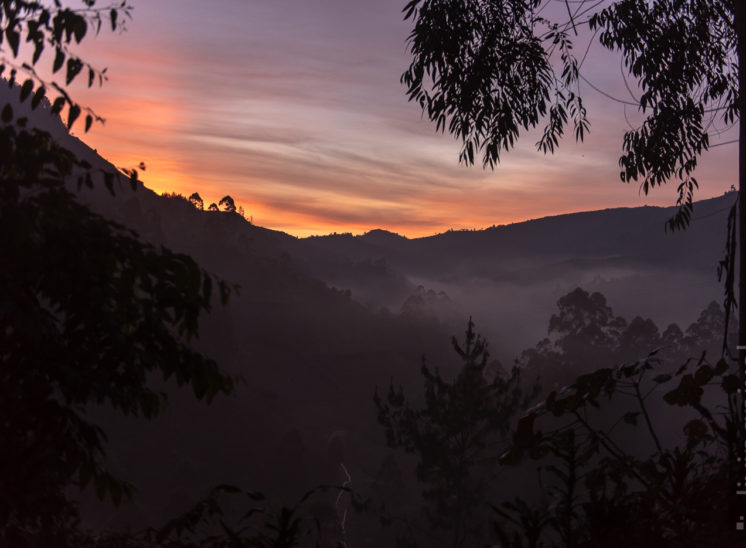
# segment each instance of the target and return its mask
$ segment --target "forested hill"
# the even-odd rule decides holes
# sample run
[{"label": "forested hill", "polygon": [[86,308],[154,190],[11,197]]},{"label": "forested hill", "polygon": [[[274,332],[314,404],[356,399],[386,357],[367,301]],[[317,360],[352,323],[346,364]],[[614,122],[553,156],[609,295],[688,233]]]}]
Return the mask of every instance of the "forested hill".
[{"label": "forested hill", "polygon": [[475,231],[452,231],[423,238],[410,239],[378,229],[362,235],[336,234],[290,242],[289,252],[307,271],[336,286],[351,289],[353,297],[371,306],[387,306],[398,310],[420,287],[445,293],[462,314],[472,314],[489,327],[492,340],[523,346],[545,331],[543,311],[552,307],[559,297],[578,285],[603,292],[617,309],[629,316],[641,314],[664,324],[691,317],[714,299],[721,300],[722,288],[717,279],[717,267],[725,254],[727,218],[736,196],[734,192],[722,196],[696,202],[690,228],[673,232],[665,230],[666,221],[676,213],[676,207],[619,208],[554,216]]},{"label": "forested hill", "polygon": [[567,261],[594,261],[599,264],[616,264],[672,267],[708,270],[721,259],[725,244],[725,230],[728,211],[735,201],[736,192],[697,202],[691,226],[686,230],[673,232],[664,230],[665,222],[676,213],[677,207],[655,207],[617,208],[553,216],[479,230],[450,231],[427,237],[411,239],[380,229],[358,236],[339,234],[308,238],[308,244],[315,249],[359,260],[385,258],[391,266],[413,273],[433,275],[437,272],[443,277],[460,273],[492,277],[502,275],[510,266],[538,260],[544,263]]}]

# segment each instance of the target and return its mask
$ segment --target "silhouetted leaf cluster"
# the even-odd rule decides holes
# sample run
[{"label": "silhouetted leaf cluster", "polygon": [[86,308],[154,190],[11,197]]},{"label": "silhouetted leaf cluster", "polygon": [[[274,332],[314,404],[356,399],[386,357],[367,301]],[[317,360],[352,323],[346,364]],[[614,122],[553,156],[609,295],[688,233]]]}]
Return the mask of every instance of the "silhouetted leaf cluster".
[{"label": "silhouetted leaf cluster", "polygon": [[[96,0],[84,0],[81,8],[64,7],[57,1],[53,8],[40,2],[21,0],[1,0],[0,5],[0,46],[9,47],[12,57],[0,57],[0,77],[7,78],[10,85],[14,85],[19,75],[24,75],[20,96],[21,103],[31,96],[31,106],[34,110],[51,91],[58,95],[51,103],[52,114],[59,114],[67,107],[67,128],[71,128],[82,113],[86,111],[85,132],[89,130],[94,120],[104,122],[92,109],[78,104],[65,89],[82,73],[86,75],[88,88],[97,83],[101,86],[106,79],[106,69],[99,70],[82,60],[74,51],[73,47],[84,39],[91,29],[98,33],[106,20],[113,31],[124,29],[124,19],[131,16],[131,7],[126,0],[96,7]],[[54,54],[51,70],[53,75],[63,70],[63,80],[46,79],[35,69],[45,50]],[[20,45],[22,41],[33,47],[30,63],[22,60]],[[7,123],[14,114],[11,104],[5,104],[2,113],[2,120]]]}]

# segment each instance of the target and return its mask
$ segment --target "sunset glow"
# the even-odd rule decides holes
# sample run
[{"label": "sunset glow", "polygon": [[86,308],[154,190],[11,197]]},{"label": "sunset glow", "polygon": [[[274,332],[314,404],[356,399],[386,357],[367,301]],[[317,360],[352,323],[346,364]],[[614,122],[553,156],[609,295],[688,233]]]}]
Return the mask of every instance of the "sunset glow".
[{"label": "sunset glow", "polygon": [[[462,228],[479,228],[574,211],[626,206],[675,204],[675,183],[646,196],[619,181],[617,164],[623,132],[638,114],[586,87],[582,88],[592,126],[587,142],[576,145],[570,137],[561,143],[559,153],[549,157],[535,151],[536,133],[526,135],[494,171],[458,165],[459,143],[423,119],[418,105],[408,103],[398,78],[407,65],[406,38],[409,30],[400,13],[404,2],[391,0],[256,1],[134,0],[134,17],[125,33],[88,39],[80,54],[100,68],[108,67],[109,80],[102,89],[73,88],[78,99],[108,119],[82,138],[116,166],[129,167],[145,161],[144,183],[158,192],[200,193],[207,205],[229,193],[259,225],[300,236],[333,232],[363,232],[379,227],[413,237]],[[698,199],[720,195],[736,182],[736,147],[728,144],[711,149],[697,175],[701,186]],[[617,97],[627,95],[618,62],[595,44],[583,69],[595,85]],[[736,138],[734,130],[712,135],[714,145]]]}]

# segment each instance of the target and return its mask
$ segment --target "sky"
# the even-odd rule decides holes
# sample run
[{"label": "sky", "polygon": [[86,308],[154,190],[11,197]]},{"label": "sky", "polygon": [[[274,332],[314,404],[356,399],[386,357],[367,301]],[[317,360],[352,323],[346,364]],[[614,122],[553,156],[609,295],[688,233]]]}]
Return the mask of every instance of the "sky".
[{"label": "sky", "polygon": [[[399,77],[409,64],[406,40],[411,28],[401,14],[405,0],[137,0],[125,33],[103,32],[85,39],[76,51],[96,68],[107,68],[108,79],[102,88],[73,85],[74,97],[107,119],[84,136],[78,124],[77,135],[118,167],[148,166],[141,178],[155,192],[200,193],[206,205],[230,194],[255,224],[301,236],[339,232],[362,233],[379,227],[413,238],[455,229],[477,229],[558,214],[625,206],[675,204],[675,182],[644,196],[637,186],[620,182],[618,163],[624,130],[641,119],[635,108],[614,101],[581,83],[592,129],[583,144],[566,137],[554,156],[535,151],[536,133],[525,134],[494,170],[458,164],[459,143],[447,134],[439,134],[414,103],[409,103]],[[735,144],[723,144],[707,152],[696,175],[700,182],[699,199],[721,195],[737,181],[737,152]],[[632,101],[621,75],[619,59],[596,44],[591,46],[582,72],[594,86],[615,97]],[[735,129],[711,137],[713,145],[737,138]],[[581,35],[576,49],[584,51],[588,40]]]}]

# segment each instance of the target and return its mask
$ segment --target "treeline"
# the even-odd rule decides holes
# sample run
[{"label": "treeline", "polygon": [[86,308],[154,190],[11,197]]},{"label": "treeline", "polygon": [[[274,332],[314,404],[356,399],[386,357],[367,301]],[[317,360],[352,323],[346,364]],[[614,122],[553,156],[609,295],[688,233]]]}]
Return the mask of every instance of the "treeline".
[{"label": "treeline", "polygon": [[213,202],[209,204],[206,209],[203,199],[198,192],[194,192],[188,198],[179,193],[164,192],[161,196],[171,199],[181,200],[189,203],[199,210],[216,211],[221,211],[231,213],[237,213],[247,221],[253,224],[253,216],[247,216],[242,205],[237,205],[234,199],[229,195],[224,196],[217,204]]}]

